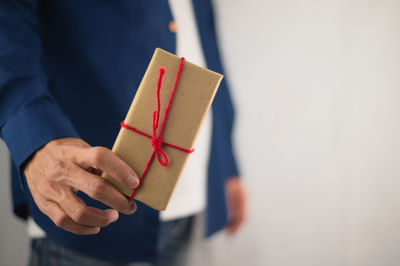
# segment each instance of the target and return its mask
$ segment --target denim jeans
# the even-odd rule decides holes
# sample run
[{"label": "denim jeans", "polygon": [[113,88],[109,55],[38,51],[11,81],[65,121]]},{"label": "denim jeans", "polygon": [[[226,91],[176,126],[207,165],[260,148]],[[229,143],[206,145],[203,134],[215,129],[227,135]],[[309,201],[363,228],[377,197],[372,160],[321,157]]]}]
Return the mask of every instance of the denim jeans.
[{"label": "denim jeans", "polygon": [[117,263],[110,261],[105,261],[97,258],[91,257],[77,251],[67,248],[48,238],[32,239],[30,256],[28,266],[94,266],[154,266],[182,266],[187,265],[187,256],[193,225],[194,216],[161,223],[158,244],[157,248],[158,252],[158,259],[156,263],[141,262],[127,263]]}]

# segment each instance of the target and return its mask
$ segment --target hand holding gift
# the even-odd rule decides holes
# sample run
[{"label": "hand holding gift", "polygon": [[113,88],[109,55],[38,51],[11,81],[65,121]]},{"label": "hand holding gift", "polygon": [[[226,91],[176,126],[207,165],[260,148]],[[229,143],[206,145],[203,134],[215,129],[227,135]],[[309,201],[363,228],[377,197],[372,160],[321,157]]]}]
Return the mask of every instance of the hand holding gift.
[{"label": "hand holding gift", "polygon": [[[78,234],[95,234],[99,232],[101,227],[105,227],[118,219],[118,211],[127,214],[135,213],[136,207],[135,202],[126,198],[113,186],[99,176],[103,170],[111,174],[115,179],[133,189],[138,185],[139,181],[134,171],[116,155],[108,149],[103,147],[92,147],[81,139],[75,138],[61,138],[49,142],[34,154],[24,169],[26,180],[33,198],[40,209],[46,215],[58,226],[68,231]],[[88,206],[75,193],[79,190],[113,209],[104,210]]]}]

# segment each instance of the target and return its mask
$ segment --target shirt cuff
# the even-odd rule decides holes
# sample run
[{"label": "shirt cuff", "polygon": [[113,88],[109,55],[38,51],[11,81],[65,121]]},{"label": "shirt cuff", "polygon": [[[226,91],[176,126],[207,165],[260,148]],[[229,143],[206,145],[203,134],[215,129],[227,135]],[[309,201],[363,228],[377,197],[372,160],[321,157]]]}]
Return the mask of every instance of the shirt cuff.
[{"label": "shirt cuff", "polygon": [[79,136],[72,124],[62,111],[56,102],[47,99],[43,99],[27,105],[20,111],[6,122],[1,129],[1,134],[3,139],[7,145],[14,163],[18,167],[18,172],[22,171],[21,167],[27,160],[31,156],[39,149],[47,143],[55,139],[65,137],[79,137]]}]

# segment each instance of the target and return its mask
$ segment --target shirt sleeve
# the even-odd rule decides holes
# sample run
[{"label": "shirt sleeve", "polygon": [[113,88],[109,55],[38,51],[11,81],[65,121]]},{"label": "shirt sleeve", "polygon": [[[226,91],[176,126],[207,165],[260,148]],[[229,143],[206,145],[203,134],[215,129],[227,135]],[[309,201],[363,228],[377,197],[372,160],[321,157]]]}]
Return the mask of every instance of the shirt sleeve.
[{"label": "shirt sleeve", "polygon": [[51,94],[47,86],[47,82],[41,66],[42,47],[38,29],[37,0],[0,0],[0,136],[5,142],[10,152],[12,158],[19,171],[26,161],[34,152],[53,139],[64,137],[78,137],[76,130],[61,109],[55,98]]}]

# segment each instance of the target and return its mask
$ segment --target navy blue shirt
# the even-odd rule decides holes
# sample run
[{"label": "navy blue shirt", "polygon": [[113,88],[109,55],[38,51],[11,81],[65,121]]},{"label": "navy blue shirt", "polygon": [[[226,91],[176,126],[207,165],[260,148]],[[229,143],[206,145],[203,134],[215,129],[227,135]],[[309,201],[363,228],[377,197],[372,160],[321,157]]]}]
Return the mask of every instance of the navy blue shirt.
[{"label": "navy blue shirt", "polygon": [[[158,228],[158,212],[140,203],[135,214],[128,216],[121,214],[119,220],[103,229],[98,235],[84,236],[72,234],[58,227],[37,208],[27,187],[23,171],[24,164],[34,152],[53,139],[64,137],[78,137],[93,145],[111,148],[119,130],[119,121],[123,120],[150,59],[156,47],[175,53],[175,34],[169,30],[168,25],[173,20],[167,1],[153,0],[36,0],[0,0],[0,129],[1,137],[7,145],[13,161],[13,189],[14,209],[17,214],[25,217],[29,214],[50,237],[64,245],[96,257],[116,261],[154,261],[156,257],[156,248]],[[224,183],[227,178],[238,175],[231,144],[231,136],[234,113],[226,81],[224,78],[212,106],[213,121],[211,150],[209,165],[207,220],[207,236],[224,227],[227,221],[224,191]],[[217,72],[223,73],[217,45],[212,8],[210,0],[192,0],[202,45],[208,68]],[[79,196],[89,205],[100,208],[107,207],[80,192]]]}]

